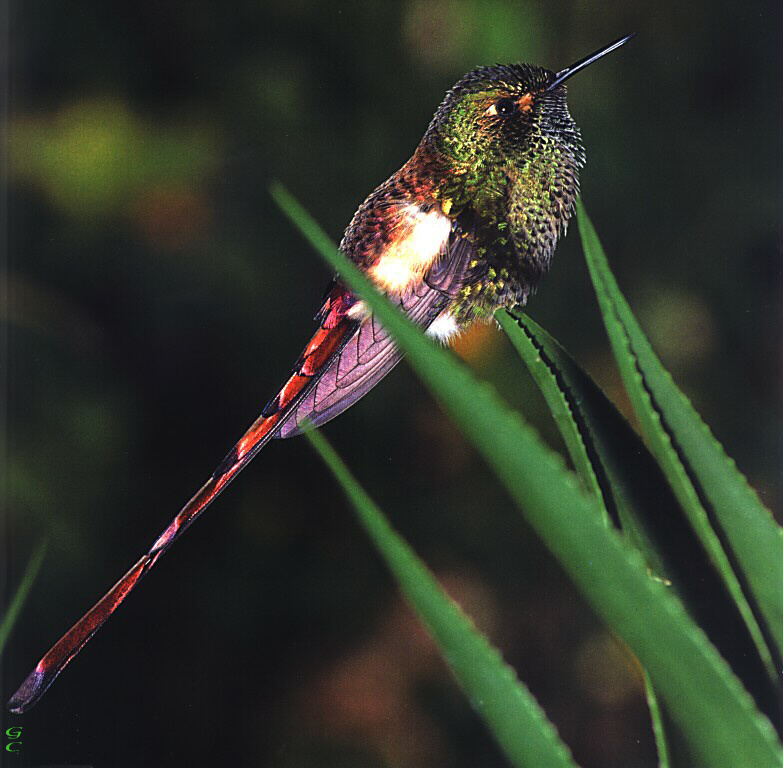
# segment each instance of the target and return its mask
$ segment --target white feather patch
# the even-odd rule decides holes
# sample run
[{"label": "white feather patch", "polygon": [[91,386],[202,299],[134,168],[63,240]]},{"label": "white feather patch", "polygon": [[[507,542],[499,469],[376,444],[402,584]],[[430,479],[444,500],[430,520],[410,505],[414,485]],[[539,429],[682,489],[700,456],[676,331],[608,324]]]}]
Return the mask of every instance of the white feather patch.
[{"label": "white feather patch", "polygon": [[414,283],[422,279],[425,273],[437,259],[450,234],[451,228],[451,220],[437,209],[424,212],[417,204],[408,204],[401,210],[402,218],[396,229],[396,235],[382,253],[379,260],[369,271],[371,278],[387,292],[402,293]]},{"label": "white feather patch", "polygon": [[353,319],[363,320],[370,315],[369,309],[364,301],[361,300],[352,305],[346,314]]},{"label": "white feather patch", "polygon": [[437,317],[427,329],[426,334],[444,343],[448,343],[452,338],[461,331],[454,317],[451,313],[446,312]]}]

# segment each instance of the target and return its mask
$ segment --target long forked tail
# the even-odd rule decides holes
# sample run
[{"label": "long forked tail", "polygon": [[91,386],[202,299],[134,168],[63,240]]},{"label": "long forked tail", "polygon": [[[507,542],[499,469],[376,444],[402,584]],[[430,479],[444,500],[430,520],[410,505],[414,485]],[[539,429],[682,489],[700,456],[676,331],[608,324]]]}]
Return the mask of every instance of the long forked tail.
[{"label": "long forked tail", "polygon": [[360,323],[346,315],[350,299],[344,291],[334,290],[321,313],[321,326],[303,352],[290,378],[273,401],[274,407],[268,407],[238,442],[204,485],[182,509],[142,557],[44,656],[9,701],[7,706],[12,713],[21,714],[37,702],[60,673],[112,614],[142,578],[185,530],[210,504],[268,441],[279,433],[283,426],[356,332]]}]

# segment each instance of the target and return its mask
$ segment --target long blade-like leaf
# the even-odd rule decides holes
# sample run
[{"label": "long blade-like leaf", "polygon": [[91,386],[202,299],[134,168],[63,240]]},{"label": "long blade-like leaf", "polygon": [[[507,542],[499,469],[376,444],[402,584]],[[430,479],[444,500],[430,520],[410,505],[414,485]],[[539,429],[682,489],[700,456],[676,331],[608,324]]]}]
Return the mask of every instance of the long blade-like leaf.
[{"label": "long blade-like leaf", "polygon": [[520,317],[501,310],[495,316],[504,331],[509,338],[533,377],[547,404],[565,445],[575,469],[582,482],[584,489],[598,501],[605,524],[610,524],[609,515],[605,507],[603,493],[585,443],[585,437],[579,427],[578,402],[569,399],[567,391],[558,380],[559,370],[542,357],[542,349],[534,343],[531,336],[525,334],[519,326]]},{"label": "long blade-like leaf", "polygon": [[769,721],[758,712],[752,700],[727,665],[685,611],[681,603],[658,582],[649,578],[642,558],[601,522],[594,503],[581,492],[573,474],[567,471],[560,456],[548,449],[534,432],[487,387],[481,384],[447,352],[430,341],[385,299],[376,292],[370,282],[331,243],[321,229],[284,189],[275,185],[272,193],[280,206],[323,257],[341,274],[341,278],[359,293],[408,355],[411,365],[494,470],[527,519],[595,609],[622,638],[642,662],[692,746],[712,768],[735,768],[739,765],[751,765],[755,768],[778,768],[783,760],[783,750]]},{"label": "long blade-like leaf", "polygon": [[[776,698],[767,674],[756,653],[753,641],[731,597],[691,528],[661,469],[635,432],[593,381],[558,342],[526,315],[514,311],[497,313],[496,317],[540,386],[558,392],[561,397],[548,398],[560,411],[559,424],[568,419],[579,434],[582,448],[591,459],[594,472],[612,515],[632,543],[639,549],[653,574],[671,584],[689,611],[759,702],[763,702],[769,712],[775,712]],[[660,753],[661,739],[672,728],[671,719],[661,716],[661,706],[650,706]],[[673,766],[692,764],[676,752],[671,759]]]},{"label": "long blade-like leaf", "polygon": [[[777,672],[768,646],[731,563],[735,565],[765,623],[765,628],[776,644],[778,658],[783,648],[783,532],[746,481],[659,361],[618,287],[592,224],[580,202],[578,220],[586,258],[605,324],[625,386],[650,447],[658,460],[700,540],[721,574],[743,617],[773,680],[777,679]],[[701,499],[706,502],[713,517],[708,516]]]},{"label": "long blade-like leaf", "polygon": [[499,312],[496,316],[527,364],[535,368],[539,383],[559,390],[569,409],[560,416],[570,418],[592,463],[592,467],[611,514],[641,553],[654,574],[670,582],[693,616],[748,688],[770,713],[775,711],[777,698],[765,668],[755,650],[754,642],[725,585],[707,556],[658,464],[636,433],[603,393],[560,344],[530,318],[518,312]]},{"label": "long blade-like leaf", "polygon": [[655,575],[664,579],[670,576],[669,568],[663,563],[648,523],[656,524],[661,515],[661,509],[677,505],[655,463],[637,436],[592,380],[554,339],[528,316],[516,311],[499,311],[496,318],[532,374],[539,387],[551,391],[547,403],[560,409],[560,417],[555,419],[558,426],[568,422],[580,438],[565,442],[579,474],[584,463],[575,461],[570,446],[576,444],[583,451],[612,518],[640,551]]},{"label": "long blade-like leaf", "polygon": [[[635,482],[628,482],[639,456],[644,460],[646,451],[621,417],[588,376],[553,338],[530,318],[518,311],[498,311],[495,317],[524,362],[544,397],[583,485],[601,500],[606,522],[610,520],[609,506],[614,520],[639,550],[655,576],[664,579],[667,571],[646,529],[645,521],[637,516],[633,500],[638,498],[651,499],[650,482],[655,483],[656,475],[647,471]],[[667,725],[648,673],[642,669],[653,732],[659,758],[659,768],[674,768],[669,757]]]},{"label": "long blade-like leaf", "polygon": [[645,691],[653,727],[653,731],[658,757],[658,762],[659,768],[672,768],[667,731],[666,733],[665,722],[652,682],[645,670],[642,671],[645,687]]},{"label": "long blade-like leaf", "polygon": [[316,431],[308,431],[307,435],[340,484],[354,508],[360,522],[392,572],[406,598],[432,636],[453,673],[513,765],[528,768],[576,768],[569,751],[534,698],[497,651],[442,589],[432,574],[402,537],[397,534],[324,437]]},{"label": "long blade-like leaf", "polygon": [[46,544],[43,540],[36,547],[28,561],[22,578],[16,590],[0,623],[0,653],[2,653],[11,631],[20,613],[40,569],[46,550]]}]

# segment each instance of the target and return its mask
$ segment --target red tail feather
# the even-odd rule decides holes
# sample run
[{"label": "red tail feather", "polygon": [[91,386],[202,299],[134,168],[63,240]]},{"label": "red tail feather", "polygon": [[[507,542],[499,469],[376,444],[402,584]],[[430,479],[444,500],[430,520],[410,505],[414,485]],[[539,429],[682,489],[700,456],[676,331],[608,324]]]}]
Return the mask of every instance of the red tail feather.
[{"label": "red tail feather", "polygon": [[275,436],[359,327],[359,322],[346,315],[353,298],[339,285],[332,290],[319,316],[321,326],[305,349],[289,379],[259,418],[238,442],[205,484],[183,508],[145,554],[46,654],[8,702],[9,709],[16,714],[24,712],[36,703],[59,674],[111,615],[160,557],[186,529],[211,503],[269,440]]},{"label": "red tail feather", "polygon": [[[39,699],[61,671],[111,615],[144,575],[183,532],[209,505],[264,445],[274,437],[285,437],[299,433],[303,420],[319,425],[334,417],[370,390],[400,360],[400,353],[383,327],[371,315],[358,320],[363,313],[349,312],[356,302],[354,296],[339,284],[334,283],[317,318],[320,326],[298,360],[289,379],[204,485],[171,522],[148,551],[92,609],[47,653],[8,703],[11,712],[20,713],[28,709]],[[448,255],[436,263],[427,278],[396,298],[399,304],[413,322],[426,328],[445,310],[463,278],[472,253],[468,239],[456,233],[449,242]]]}]

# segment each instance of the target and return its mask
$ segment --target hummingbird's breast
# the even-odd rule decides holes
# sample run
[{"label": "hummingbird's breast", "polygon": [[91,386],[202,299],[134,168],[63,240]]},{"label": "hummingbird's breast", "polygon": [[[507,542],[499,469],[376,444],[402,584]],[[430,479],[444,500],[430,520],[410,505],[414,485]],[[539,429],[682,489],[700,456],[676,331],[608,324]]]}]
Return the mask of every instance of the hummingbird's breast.
[{"label": "hummingbird's breast", "polygon": [[499,308],[524,305],[550,267],[557,242],[565,232],[569,218],[573,214],[578,185],[579,160],[561,150],[537,151],[505,166],[502,192],[478,205],[466,209],[462,215],[461,228],[469,234],[475,254],[459,298],[458,315],[467,319],[490,315]]}]

